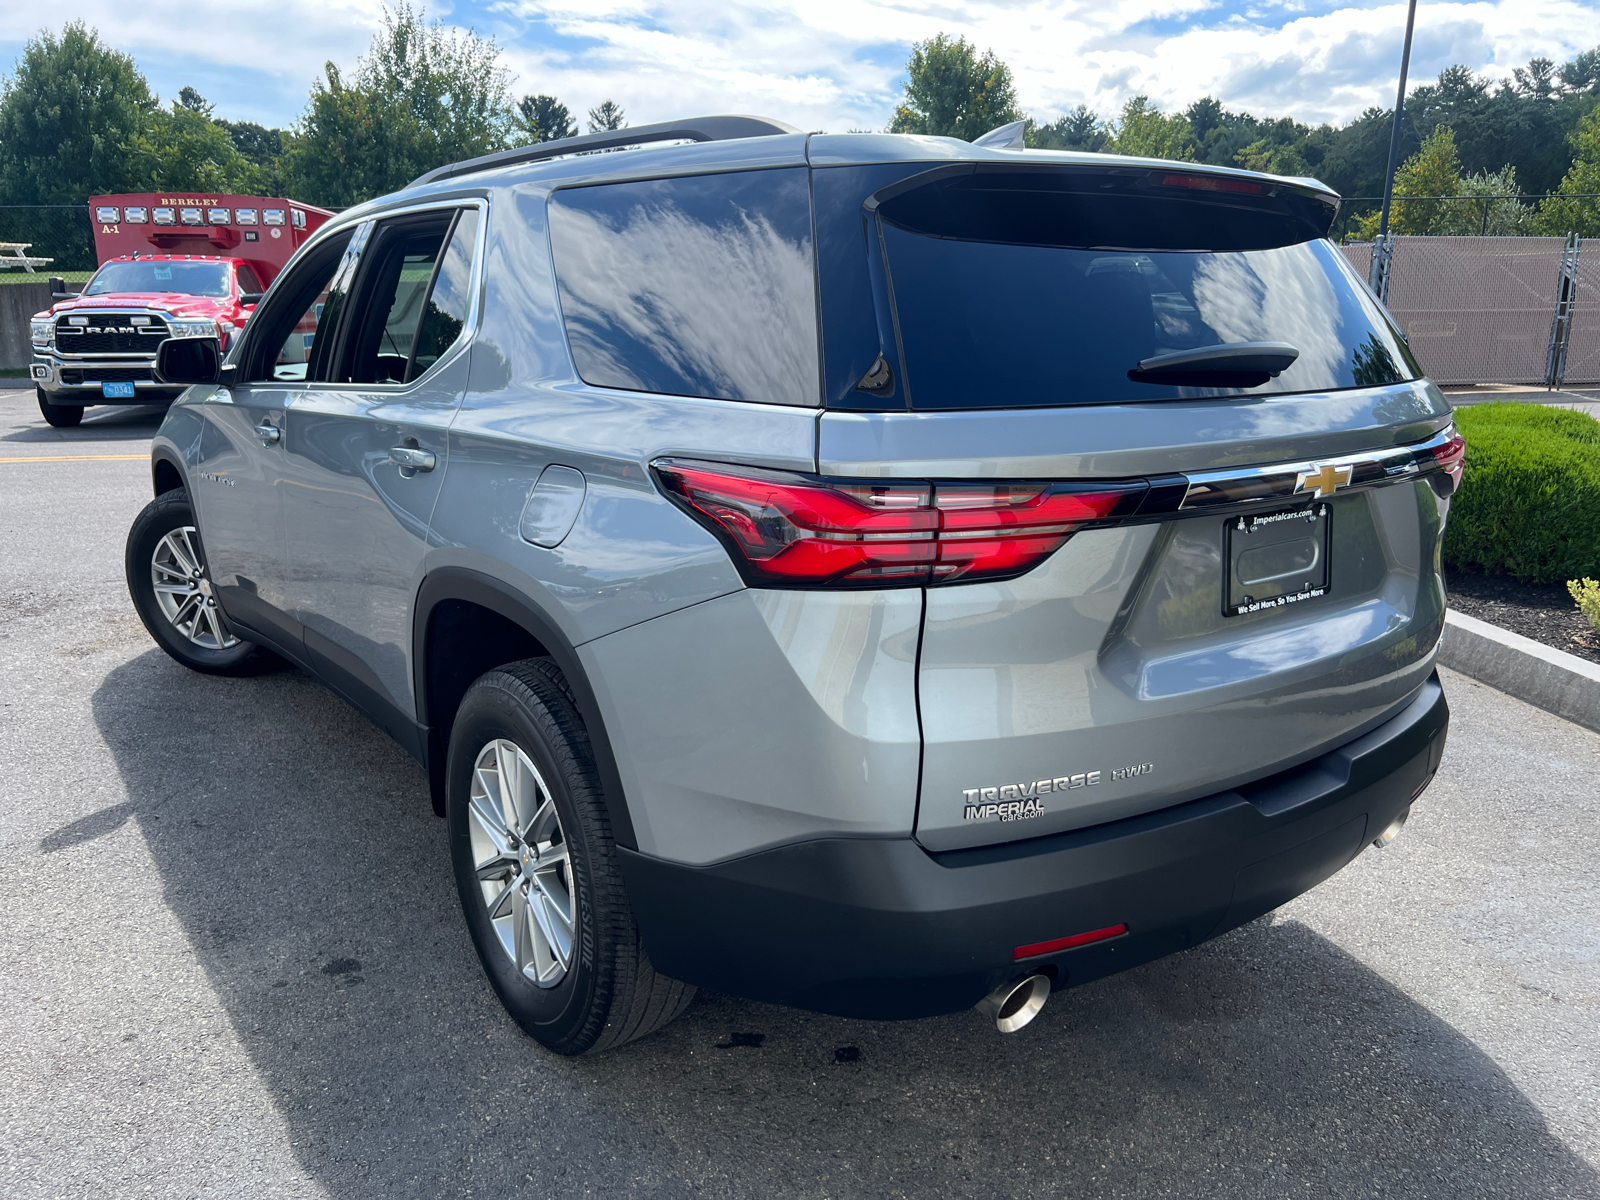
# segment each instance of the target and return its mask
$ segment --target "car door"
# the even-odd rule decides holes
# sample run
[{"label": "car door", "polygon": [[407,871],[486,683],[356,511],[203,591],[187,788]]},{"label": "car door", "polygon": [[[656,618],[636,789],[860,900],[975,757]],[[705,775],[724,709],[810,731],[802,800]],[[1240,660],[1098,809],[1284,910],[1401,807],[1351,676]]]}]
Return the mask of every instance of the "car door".
[{"label": "car door", "polygon": [[316,349],[327,345],[337,317],[338,274],[352,270],[357,252],[347,231],[314,248],[284,276],[255,319],[235,361],[235,382],[217,389],[207,402],[195,406],[204,418],[192,490],[219,601],[231,622],[297,656],[302,652],[299,624],[289,613],[285,532],[283,427],[287,406],[311,385],[320,370]]},{"label": "car door", "polygon": [[426,549],[428,522],[446,470],[447,431],[467,384],[467,357],[462,351],[475,317],[478,249],[485,206],[458,202],[393,216],[377,223],[367,241],[338,333],[328,381],[297,395],[285,414],[285,500],[291,609],[303,626],[306,649],[317,671],[408,746],[413,741],[415,706],[409,666],[412,609]]}]

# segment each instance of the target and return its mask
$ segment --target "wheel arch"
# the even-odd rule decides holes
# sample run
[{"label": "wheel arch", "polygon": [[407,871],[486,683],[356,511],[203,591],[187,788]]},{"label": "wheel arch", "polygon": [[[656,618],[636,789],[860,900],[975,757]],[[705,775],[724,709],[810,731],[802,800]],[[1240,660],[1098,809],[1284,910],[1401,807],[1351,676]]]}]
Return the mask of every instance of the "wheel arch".
[{"label": "wheel arch", "polygon": [[186,476],[181,461],[175,454],[158,447],[152,454],[152,479],[154,494],[158,496],[186,487]]},{"label": "wheel arch", "polygon": [[636,849],[637,842],[604,719],[579,656],[557,623],[520,591],[487,574],[465,568],[447,567],[429,572],[419,588],[413,623],[413,665],[418,724],[422,727],[432,803],[439,816],[445,812],[445,762],[455,714],[471,682],[498,666],[536,656],[551,657],[565,677],[590,739],[613,836],[619,845]]}]

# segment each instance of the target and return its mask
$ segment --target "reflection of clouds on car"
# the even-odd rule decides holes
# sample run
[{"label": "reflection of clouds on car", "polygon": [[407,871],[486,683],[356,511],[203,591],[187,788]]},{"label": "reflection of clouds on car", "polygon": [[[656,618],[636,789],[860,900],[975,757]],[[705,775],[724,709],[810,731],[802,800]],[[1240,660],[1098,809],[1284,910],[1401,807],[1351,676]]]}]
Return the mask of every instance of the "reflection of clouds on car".
[{"label": "reflection of clouds on car", "polygon": [[815,343],[793,332],[815,328],[815,290],[803,177],[797,177],[795,213],[786,211],[784,189],[767,189],[764,208],[743,206],[739,197],[698,196],[690,189],[700,181],[664,181],[642,185],[635,202],[606,209],[583,207],[582,189],[557,195],[581,198],[551,205],[564,313],[574,355],[586,381],[599,385],[721,398],[812,404],[818,387]]},{"label": "reflection of clouds on car", "polygon": [[1261,251],[1203,256],[1195,271],[1194,300],[1203,320],[1225,342],[1284,341],[1299,349],[1299,359],[1283,372],[1283,383],[1292,390],[1296,378],[1338,380],[1347,385],[1351,366],[1342,333],[1345,324],[1342,306],[1328,277],[1327,254],[1319,254],[1313,242]]}]

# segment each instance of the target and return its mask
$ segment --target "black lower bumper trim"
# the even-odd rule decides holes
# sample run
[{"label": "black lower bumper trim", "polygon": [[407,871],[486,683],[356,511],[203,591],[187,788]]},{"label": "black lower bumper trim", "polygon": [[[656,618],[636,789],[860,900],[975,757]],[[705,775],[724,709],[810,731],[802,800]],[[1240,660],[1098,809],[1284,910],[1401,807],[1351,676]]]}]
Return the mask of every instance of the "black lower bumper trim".
[{"label": "black lower bumper trim", "polygon": [[[1032,970],[1050,969],[1058,987],[1088,982],[1204,941],[1275,908],[1335,873],[1408,806],[1439,765],[1447,733],[1448,709],[1436,675],[1398,716],[1344,746],[1278,776],[1141,817],[1003,846],[930,854],[911,839],[826,839],[794,844],[708,867],[689,867],[621,849],[625,879],[646,946],[658,971],[714,990],[840,1015],[885,1019],[926,1016],[968,1008],[999,983]],[[1126,923],[1127,935],[1017,963],[1014,948]]]}]

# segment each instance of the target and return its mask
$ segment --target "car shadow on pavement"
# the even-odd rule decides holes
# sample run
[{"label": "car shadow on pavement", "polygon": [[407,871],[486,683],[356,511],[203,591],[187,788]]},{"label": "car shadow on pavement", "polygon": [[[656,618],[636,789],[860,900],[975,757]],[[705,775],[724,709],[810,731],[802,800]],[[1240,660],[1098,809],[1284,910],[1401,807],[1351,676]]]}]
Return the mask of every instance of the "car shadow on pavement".
[{"label": "car shadow on pavement", "polygon": [[187,673],[154,649],[110,672],[94,696],[94,717],[126,783],[127,802],[49,833],[39,850],[69,858],[76,847],[134,820],[162,874],[166,895],[309,1172],[333,1197],[477,1192],[768,1195],[1391,1195],[1600,1196],[1600,1175],[1562,1144],[1506,1075],[1466,1037],[1307,926],[1259,921],[1193,951],[1055,997],[1031,1028],[1004,1038],[974,1012],[904,1024],[850,1021],[708,994],[662,1033],[597,1059],[561,1060],[524,1037],[503,1013],[483,979],[456,905],[442,825],[431,813],[421,772],[385,736],[307,676],[289,669],[249,679],[219,679]]},{"label": "car shadow on pavement", "polygon": [[[87,408],[81,425],[69,428],[58,428],[47,425],[38,413],[33,392],[19,393],[26,396],[26,409],[36,420],[25,426],[0,435],[0,442],[70,444],[75,441],[129,441],[150,439],[166,414],[166,405],[117,406],[113,405],[92,406]],[[0,392],[0,400],[14,398],[11,391]]]}]

